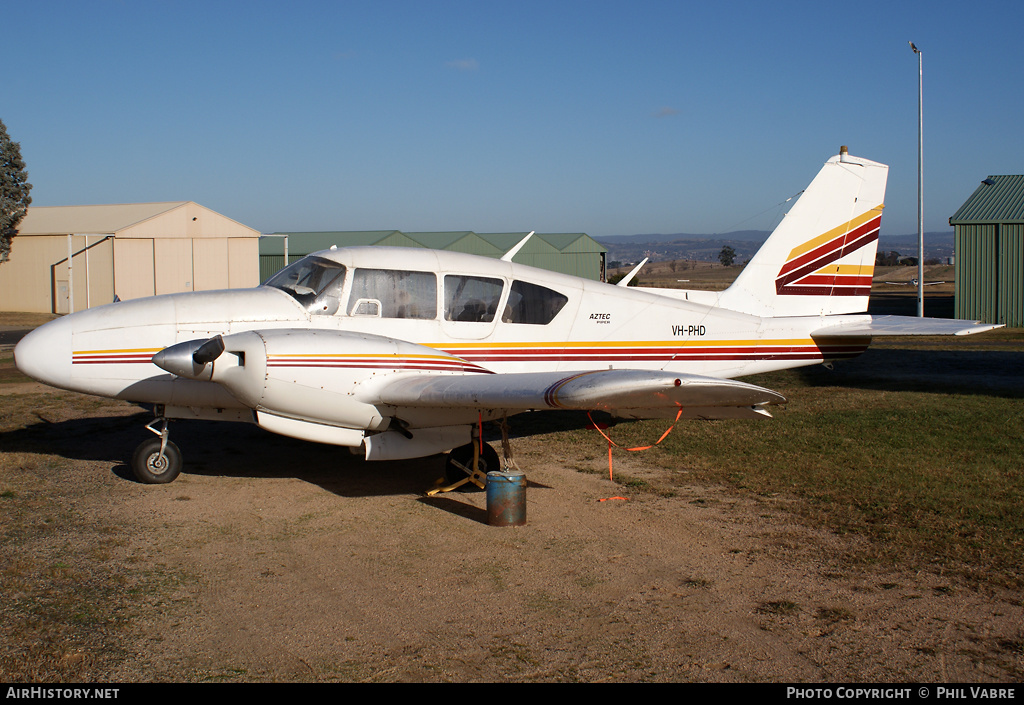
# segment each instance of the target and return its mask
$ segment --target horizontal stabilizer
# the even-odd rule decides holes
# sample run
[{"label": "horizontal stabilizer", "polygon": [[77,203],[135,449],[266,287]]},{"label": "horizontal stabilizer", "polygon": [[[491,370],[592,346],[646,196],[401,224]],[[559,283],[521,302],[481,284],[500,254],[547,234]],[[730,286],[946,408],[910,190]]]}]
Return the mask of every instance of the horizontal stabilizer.
[{"label": "horizontal stabilizer", "polygon": [[385,386],[379,393],[381,403],[397,406],[481,408],[519,410],[560,408],[564,409],[613,411],[627,409],[672,409],[692,407],[748,407],[785,403],[785,398],[773,391],[739,381],[667,372],[623,369],[582,372],[546,372],[491,375],[441,375],[426,377],[404,377]]},{"label": "horizontal stabilizer", "polygon": [[969,335],[1003,327],[1003,324],[989,324],[978,321],[955,319],[928,318],[905,316],[850,316],[845,323],[839,317],[832,324],[811,332],[812,337],[851,337],[886,336]]}]

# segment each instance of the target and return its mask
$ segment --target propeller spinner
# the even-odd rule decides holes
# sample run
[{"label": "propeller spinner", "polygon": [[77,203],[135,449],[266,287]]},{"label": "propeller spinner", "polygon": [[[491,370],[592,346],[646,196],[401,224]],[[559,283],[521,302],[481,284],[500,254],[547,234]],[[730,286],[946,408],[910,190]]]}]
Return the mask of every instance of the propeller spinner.
[{"label": "propeller spinner", "polygon": [[209,378],[211,370],[207,369],[209,364],[213,362],[223,353],[225,348],[222,336],[218,335],[209,339],[187,341],[170,346],[160,351],[152,357],[153,364],[168,372],[181,377],[192,379]]}]

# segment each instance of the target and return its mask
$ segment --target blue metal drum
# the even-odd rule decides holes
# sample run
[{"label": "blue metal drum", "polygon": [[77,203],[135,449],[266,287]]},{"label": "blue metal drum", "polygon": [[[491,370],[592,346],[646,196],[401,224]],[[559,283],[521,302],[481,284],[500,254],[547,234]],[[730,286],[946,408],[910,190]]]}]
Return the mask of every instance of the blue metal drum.
[{"label": "blue metal drum", "polygon": [[487,472],[486,492],[488,523],[493,526],[521,526],[526,524],[526,482],[525,473],[514,470],[509,472]]}]

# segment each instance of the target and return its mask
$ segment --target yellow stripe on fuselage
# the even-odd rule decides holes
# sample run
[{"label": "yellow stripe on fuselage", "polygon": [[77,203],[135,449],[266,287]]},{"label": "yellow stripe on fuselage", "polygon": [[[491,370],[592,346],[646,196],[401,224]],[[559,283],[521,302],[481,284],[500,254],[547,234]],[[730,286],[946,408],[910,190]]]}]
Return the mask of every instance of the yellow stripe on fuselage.
[{"label": "yellow stripe on fuselage", "polygon": [[269,356],[275,359],[308,358],[353,359],[376,359],[384,357],[399,357],[406,359],[445,360],[450,360],[451,356],[443,355],[408,354],[400,353],[382,352],[380,353],[357,354],[339,353],[314,353],[276,354]]},{"label": "yellow stripe on fuselage", "polygon": [[96,350],[74,351],[73,350],[72,355],[90,355],[113,354],[125,354],[156,353],[164,348],[146,348],[144,349],[131,349],[109,350]]},{"label": "yellow stripe on fuselage", "polygon": [[425,343],[425,347],[440,348],[478,349],[484,350],[498,348],[552,348],[597,347],[613,348],[626,347],[662,347],[667,346],[682,347],[716,347],[739,346],[745,347],[760,346],[790,346],[815,344],[812,338],[805,339],[707,340],[630,341],[615,341],[525,342],[464,343],[457,341],[446,343]]}]

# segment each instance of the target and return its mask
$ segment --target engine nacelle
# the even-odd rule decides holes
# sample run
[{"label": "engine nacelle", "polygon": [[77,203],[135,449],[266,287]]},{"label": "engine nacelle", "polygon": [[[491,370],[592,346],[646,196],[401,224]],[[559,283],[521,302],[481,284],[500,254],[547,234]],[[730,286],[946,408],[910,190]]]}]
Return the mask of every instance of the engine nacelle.
[{"label": "engine nacelle", "polygon": [[375,401],[380,398],[370,391],[386,376],[424,371],[433,374],[464,371],[467,362],[434,349],[386,337],[353,332],[298,329],[270,329],[232,334],[205,340],[186,341],[167,348],[153,357],[154,364],[183,378],[216,383],[255,413],[257,424],[274,432],[314,441],[355,447],[363,445],[364,431],[377,436],[366,444],[367,457],[383,458],[417,457],[447,450],[462,441],[463,434],[432,428],[417,432],[413,440],[390,429],[392,421],[386,408],[360,400],[360,390]]},{"label": "engine nacelle", "polygon": [[429,428],[421,428],[414,431],[411,438],[399,432],[391,431],[366,436],[364,440],[365,460],[394,460],[424,457],[444,452],[471,442],[471,431],[469,425]]},{"label": "engine nacelle", "polygon": [[240,333],[223,337],[224,351],[212,364],[211,381],[221,384],[236,398],[250,408],[289,418],[361,430],[380,431],[388,427],[390,419],[383,416],[375,406],[358,400],[354,394],[359,385],[375,375],[394,373],[403,370],[411,358],[438,355],[436,351],[413,344],[384,337],[340,331],[282,330],[265,330]]}]

